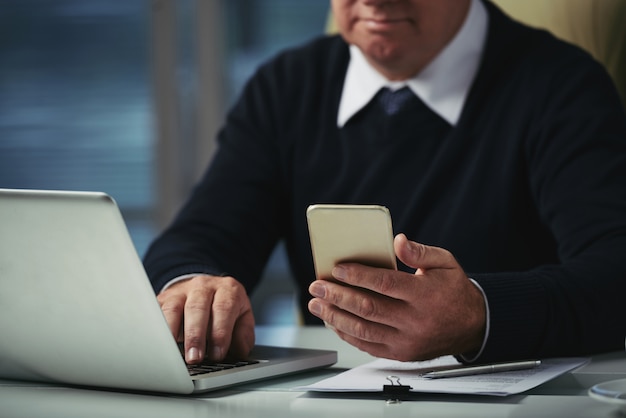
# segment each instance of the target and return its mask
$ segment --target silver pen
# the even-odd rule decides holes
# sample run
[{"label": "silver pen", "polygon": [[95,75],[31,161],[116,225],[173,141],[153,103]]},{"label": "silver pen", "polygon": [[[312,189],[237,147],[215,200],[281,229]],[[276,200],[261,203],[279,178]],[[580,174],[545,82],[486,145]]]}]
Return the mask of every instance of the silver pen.
[{"label": "silver pen", "polygon": [[443,378],[468,376],[482,374],[529,369],[537,367],[542,364],[540,360],[531,360],[529,361],[524,361],[501,363],[487,365],[469,366],[452,369],[428,372],[420,376],[423,377],[432,379]]}]

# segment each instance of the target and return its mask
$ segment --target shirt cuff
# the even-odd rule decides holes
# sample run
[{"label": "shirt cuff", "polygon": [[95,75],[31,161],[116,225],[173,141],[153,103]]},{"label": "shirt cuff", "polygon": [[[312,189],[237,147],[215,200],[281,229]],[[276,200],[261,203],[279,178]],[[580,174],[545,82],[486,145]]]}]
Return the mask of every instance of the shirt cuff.
[{"label": "shirt cuff", "polygon": [[161,293],[166,290],[166,289],[179,282],[190,279],[194,277],[206,273],[192,273],[190,274],[185,274],[174,278],[167,282],[160,291],[159,293]]},{"label": "shirt cuff", "polygon": [[485,334],[480,348],[477,352],[467,353],[461,354],[456,357],[463,363],[471,363],[476,361],[482,354],[486,345],[489,336],[490,328],[490,313],[488,300],[486,295],[484,291],[480,285],[475,280],[470,278],[470,280],[479,290],[483,296],[485,304],[486,319]]}]

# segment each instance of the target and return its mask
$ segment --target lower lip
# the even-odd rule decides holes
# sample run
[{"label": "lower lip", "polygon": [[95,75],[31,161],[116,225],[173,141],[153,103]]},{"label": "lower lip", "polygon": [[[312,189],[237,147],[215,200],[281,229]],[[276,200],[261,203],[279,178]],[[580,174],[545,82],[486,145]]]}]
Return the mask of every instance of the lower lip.
[{"label": "lower lip", "polygon": [[406,20],[386,20],[382,21],[370,20],[365,20],[364,22],[367,28],[371,30],[380,31],[385,31],[392,30],[396,29],[399,25],[406,23]]}]

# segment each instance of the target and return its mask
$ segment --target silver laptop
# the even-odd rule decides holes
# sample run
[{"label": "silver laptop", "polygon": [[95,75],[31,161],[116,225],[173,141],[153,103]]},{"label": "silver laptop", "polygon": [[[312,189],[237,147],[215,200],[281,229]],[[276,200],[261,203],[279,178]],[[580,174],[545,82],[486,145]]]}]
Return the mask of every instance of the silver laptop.
[{"label": "silver laptop", "polygon": [[0,378],[102,387],[129,390],[186,394],[211,390],[242,383],[330,365],[336,362],[338,355],[334,351],[256,346],[247,362],[208,366],[205,370],[189,371],[168,327],[118,208],[109,196],[102,193],[20,190],[0,189]]}]

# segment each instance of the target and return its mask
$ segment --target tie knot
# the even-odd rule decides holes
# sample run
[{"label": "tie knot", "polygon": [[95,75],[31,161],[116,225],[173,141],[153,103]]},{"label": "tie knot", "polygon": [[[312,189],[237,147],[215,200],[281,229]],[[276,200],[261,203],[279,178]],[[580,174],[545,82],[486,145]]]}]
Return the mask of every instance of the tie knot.
[{"label": "tie knot", "polygon": [[386,114],[392,115],[398,112],[410,98],[414,96],[414,95],[410,88],[405,86],[405,87],[399,89],[394,91],[386,87],[381,89],[379,93],[378,99],[382,106]]}]

